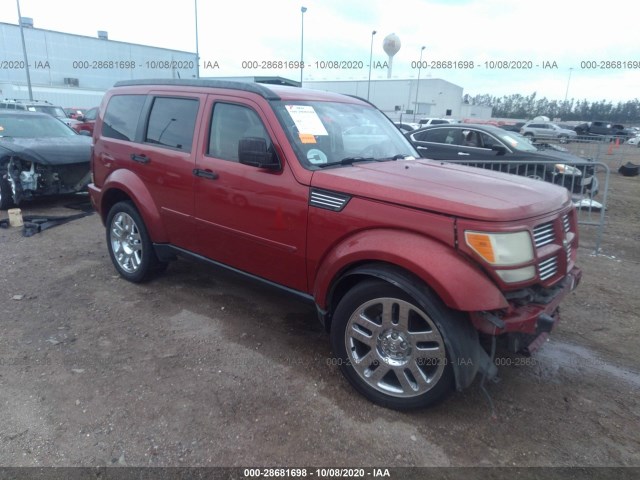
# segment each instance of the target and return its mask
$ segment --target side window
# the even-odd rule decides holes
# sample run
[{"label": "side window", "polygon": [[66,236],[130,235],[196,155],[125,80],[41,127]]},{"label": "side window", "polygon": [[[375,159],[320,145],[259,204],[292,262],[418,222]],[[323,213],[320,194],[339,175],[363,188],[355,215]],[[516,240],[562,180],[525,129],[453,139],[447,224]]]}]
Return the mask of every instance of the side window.
[{"label": "side window", "polygon": [[417,134],[414,138],[418,141],[446,144],[451,144],[456,143],[456,138],[460,136],[456,129],[452,130],[446,128],[437,128],[429,130]]},{"label": "side window", "polygon": [[482,132],[479,132],[480,138],[480,147],[490,149],[495,145],[501,145],[494,138],[487,134]]},{"label": "side window", "polygon": [[93,108],[89,110],[88,110],[84,116],[85,120],[88,121],[92,121],[96,119],[98,111],[98,108]]},{"label": "side window", "polygon": [[106,137],[130,141],[134,141],[137,127],[140,115],[147,95],[116,95],[111,98],[106,109],[102,131],[102,135]]},{"label": "side window", "polygon": [[180,150],[187,152],[191,151],[194,132],[199,103],[197,99],[181,98],[158,97],[154,99],[149,118],[145,140],[148,143]]},{"label": "side window", "polygon": [[240,139],[248,137],[258,137],[266,140],[268,150],[272,150],[272,143],[265,128],[256,112],[245,106],[223,103],[216,103],[213,110],[208,148],[207,152],[210,156],[235,162],[239,161],[238,150]]},{"label": "side window", "polygon": [[473,130],[465,130],[467,129],[461,131],[460,137],[455,139],[457,145],[473,147],[481,147],[480,132]]}]

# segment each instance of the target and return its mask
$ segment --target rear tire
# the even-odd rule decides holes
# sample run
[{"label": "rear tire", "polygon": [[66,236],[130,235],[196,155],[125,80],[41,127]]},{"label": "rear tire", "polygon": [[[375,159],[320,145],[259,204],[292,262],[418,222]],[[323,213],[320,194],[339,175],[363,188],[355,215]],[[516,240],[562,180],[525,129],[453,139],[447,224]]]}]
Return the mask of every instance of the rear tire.
[{"label": "rear tire", "polygon": [[341,371],[356,390],[371,401],[387,408],[402,410],[429,406],[444,399],[454,388],[454,375],[445,340],[448,333],[445,325],[450,325],[448,310],[436,297],[429,294],[420,295],[421,299],[414,299],[402,289],[378,279],[364,281],[354,287],[342,298],[334,312],[331,331],[332,348]]},{"label": "rear tire", "polygon": [[145,281],[166,268],[167,264],[159,260],[156,254],[144,223],[138,211],[130,201],[123,201],[115,204],[108,213],[106,224],[106,238],[110,257],[118,273],[127,280],[136,283]]}]

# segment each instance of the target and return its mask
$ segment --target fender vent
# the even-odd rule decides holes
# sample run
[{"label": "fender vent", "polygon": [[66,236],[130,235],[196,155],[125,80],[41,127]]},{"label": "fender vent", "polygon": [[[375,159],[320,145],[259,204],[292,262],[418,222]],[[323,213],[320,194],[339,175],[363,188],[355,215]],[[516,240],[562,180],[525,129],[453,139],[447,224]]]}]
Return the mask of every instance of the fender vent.
[{"label": "fender vent", "polygon": [[341,211],[347,204],[351,197],[347,195],[324,190],[312,189],[310,194],[309,205],[320,208],[336,211]]}]

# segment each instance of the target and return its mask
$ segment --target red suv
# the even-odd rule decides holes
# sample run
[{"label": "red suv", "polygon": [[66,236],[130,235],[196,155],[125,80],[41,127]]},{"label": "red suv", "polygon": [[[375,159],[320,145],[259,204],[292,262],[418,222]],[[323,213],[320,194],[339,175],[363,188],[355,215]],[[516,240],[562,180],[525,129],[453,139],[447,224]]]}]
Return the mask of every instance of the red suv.
[{"label": "red suv", "polygon": [[91,200],[105,223],[108,251],[117,271],[128,281],[142,282],[162,270],[178,255],[190,256],[267,283],[314,303],[319,317],[329,332],[337,363],[351,384],[369,399],[387,407],[403,409],[430,405],[454,389],[466,389],[479,373],[490,379],[498,374],[495,362],[479,340],[505,337],[513,351],[530,351],[538,347],[558,320],[558,304],[577,284],[582,274],[575,264],[578,240],[575,212],[566,189],[526,178],[423,159],[386,116],[366,101],[331,93],[289,87],[207,80],[138,81],[119,82],[104,96],[95,125]]},{"label": "red suv", "polygon": [[94,127],[98,112],[98,107],[95,107],[88,110],[84,114],[77,117],[78,122],[70,126],[79,133],[86,132],[90,135],[93,135]]}]

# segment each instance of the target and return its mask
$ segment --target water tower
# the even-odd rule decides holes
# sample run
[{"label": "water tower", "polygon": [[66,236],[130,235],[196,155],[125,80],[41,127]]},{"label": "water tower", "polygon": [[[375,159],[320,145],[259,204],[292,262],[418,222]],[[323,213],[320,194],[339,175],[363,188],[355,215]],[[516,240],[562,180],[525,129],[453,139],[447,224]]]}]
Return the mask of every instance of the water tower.
[{"label": "water tower", "polygon": [[384,38],[383,43],[383,49],[388,56],[388,71],[387,78],[391,78],[393,57],[401,48],[401,42],[398,36],[394,32]]}]

